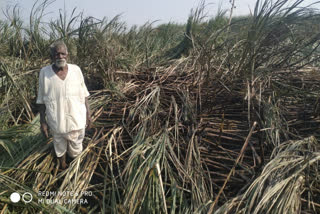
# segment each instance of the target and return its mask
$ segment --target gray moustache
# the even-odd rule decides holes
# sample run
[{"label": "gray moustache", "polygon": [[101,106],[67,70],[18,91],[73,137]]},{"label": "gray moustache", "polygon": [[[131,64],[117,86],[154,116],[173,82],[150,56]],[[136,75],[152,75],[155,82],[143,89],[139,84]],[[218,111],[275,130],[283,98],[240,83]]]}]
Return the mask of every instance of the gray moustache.
[{"label": "gray moustache", "polygon": [[64,59],[59,59],[55,61],[55,65],[58,67],[64,67],[66,64],[66,60]]}]

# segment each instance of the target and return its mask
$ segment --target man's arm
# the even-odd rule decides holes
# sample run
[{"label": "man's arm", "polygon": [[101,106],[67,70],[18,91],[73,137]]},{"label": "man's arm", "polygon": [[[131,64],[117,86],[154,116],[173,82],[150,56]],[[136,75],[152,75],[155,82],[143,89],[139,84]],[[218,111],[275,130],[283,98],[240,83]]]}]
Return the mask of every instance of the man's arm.
[{"label": "man's arm", "polygon": [[89,107],[88,97],[85,97],[85,101],[86,111],[87,112],[86,115],[86,123],[87,127],[85,128],[90,129],[91,129],[92,121],[91,116],[90,105]]},{"label": "man's arm", "polygon": [[40,114],[40,119],[41,131],[46,138],[48,138],[49,137],[48,132],[48,127],[45,114],[46,108],[45,104],[39,104],[40,110],[39,108]]}]

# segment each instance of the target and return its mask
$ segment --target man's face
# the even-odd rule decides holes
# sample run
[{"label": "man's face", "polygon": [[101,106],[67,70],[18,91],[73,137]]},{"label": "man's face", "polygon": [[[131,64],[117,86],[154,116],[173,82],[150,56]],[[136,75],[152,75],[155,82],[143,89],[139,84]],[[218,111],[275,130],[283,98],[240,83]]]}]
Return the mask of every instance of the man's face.
[{"label": "man's face", "polygon": [[61,46],[58,46],[55,51],[54,55],[53,56],[53,60],[56,67],[60,68],[64,68],[66,66],[68,53],[65,47]]}]

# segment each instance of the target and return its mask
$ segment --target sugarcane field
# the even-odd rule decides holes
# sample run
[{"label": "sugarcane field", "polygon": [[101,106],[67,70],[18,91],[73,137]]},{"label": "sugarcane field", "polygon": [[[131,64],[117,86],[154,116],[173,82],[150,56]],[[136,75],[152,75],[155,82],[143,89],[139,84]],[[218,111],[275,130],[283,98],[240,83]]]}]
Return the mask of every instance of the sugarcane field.
[{"label": "sugarcane field", "polygon": [[[119,15],[100,19],[86,15],[75,7],[72,11],[60,10],[54,20],[43,21],[51,0],[35,1],[27,19],[22,18],[18,5],[4,7],[0,21],[0,214],[112,213],[127,214],[192,214],[320,214],[320,19],[319,0],[304,6],[304,0],[257,0],[249,15],[237,16],[232,14],[232,9],[242,0],[231,0],[229,12],[215,8],[215,13],[209,10],[205,1],[198,1],[198,6],[189,10],[190,14],[185,23],[170,22],[161,24],[151,21],[139,26],[128,26]],[[62,140],[65,150],[58,154],[58,136],[65,134],[54,130],[53,125],[63,113],[45,95],[53,90],[44,88],[42,100],[42,80],[47,82],[45,69],[51,69],[51,78],[73,90],[83,90],[86,95],[72,105],[75,112],[84,111],[80,125],[85,135],[78,132],[81,149],[71,151],[70,140]],[[71,74],[71,68],[77,68],[80,73],[81,88],[65,81],[78,81]],[[70,69],[63,77],[64,68]]]}]

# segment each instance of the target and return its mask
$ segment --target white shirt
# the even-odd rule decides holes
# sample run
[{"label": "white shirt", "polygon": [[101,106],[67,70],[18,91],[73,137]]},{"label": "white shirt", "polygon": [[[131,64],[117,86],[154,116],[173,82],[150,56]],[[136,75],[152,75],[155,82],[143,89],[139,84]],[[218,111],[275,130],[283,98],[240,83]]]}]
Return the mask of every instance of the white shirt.
[{"label": "white shirt", "polygon": [[79,130],[85,128],[86,122],[86,116],[85,97],[89,96],[89,93],[85,84],[81,69],[76,65],[68,64],[68,72],[65,80],[60,79],[56,73],[52,70],[52,64],[41,69],[39,76],[39,83],[38,94],[36,104],[45,104],[46,108],[46,112],[47,122],[51,130],[55,133],[67,133],[75,130]]}]

